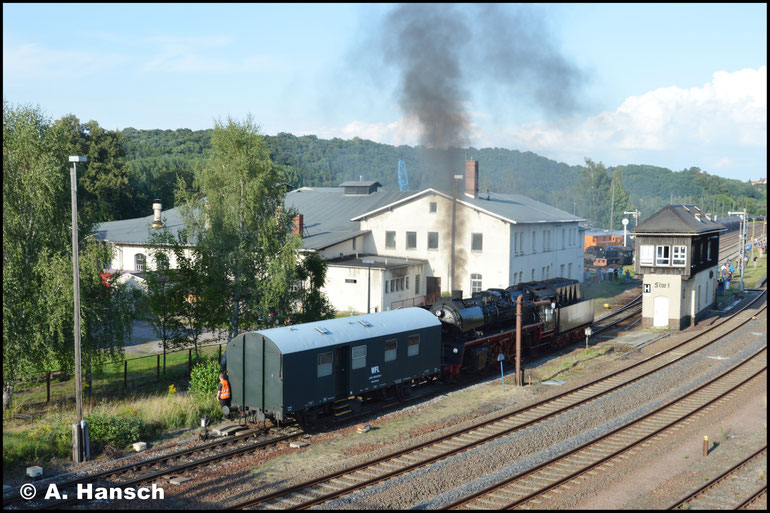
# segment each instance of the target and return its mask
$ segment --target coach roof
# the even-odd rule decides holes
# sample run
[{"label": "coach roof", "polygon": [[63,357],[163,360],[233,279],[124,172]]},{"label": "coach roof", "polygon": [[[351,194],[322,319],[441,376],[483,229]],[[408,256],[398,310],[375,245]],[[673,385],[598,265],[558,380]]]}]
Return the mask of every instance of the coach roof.
[{"label": "coach roof", "polygon": [[388,336],[433,327],[439,327],[441,324],[434,314],[424,309],[414,307],[376,313],[332,319],[290,326],[269,329],[252,332],[263,336],[273,342],[284,355],[333,346],[366,339]]}]

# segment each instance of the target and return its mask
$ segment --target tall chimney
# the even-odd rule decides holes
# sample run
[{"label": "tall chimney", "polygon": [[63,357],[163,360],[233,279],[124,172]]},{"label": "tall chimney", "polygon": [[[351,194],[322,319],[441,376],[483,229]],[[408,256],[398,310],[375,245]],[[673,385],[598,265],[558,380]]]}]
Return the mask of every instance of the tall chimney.
[{"label": "tall chimney", "polygon": [[470,160],[466,161],[465,170],[465,194],[474,198],[474,199],[478,199],[478,180],[479,170],[478,161]]},{"label": "tall chimney", "polygon": [[293,219],[293,234],[303,236],[304,230],[304,216],[301,214],[297,214]]},{"label": "tall chimney", "polygon": [[159,228],[163,226],[161,218],[161,211],[162,207],[160,199],[155,199],[152,207],[154,211],[154,217],[152,225],[153,228]]}]

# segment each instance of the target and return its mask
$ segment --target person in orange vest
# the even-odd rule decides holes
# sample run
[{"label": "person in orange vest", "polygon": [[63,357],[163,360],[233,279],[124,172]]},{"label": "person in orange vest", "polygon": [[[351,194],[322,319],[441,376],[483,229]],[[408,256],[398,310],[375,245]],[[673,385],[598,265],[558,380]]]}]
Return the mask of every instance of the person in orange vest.
[{"label": "person in orange vest", "polygon": [[229,410],[231,403],[231,394],[229,381],[225,378],[223,373],[219,373],[219,379],[220,381],[217,387],[217,397],[222,407],[226,406]]}]

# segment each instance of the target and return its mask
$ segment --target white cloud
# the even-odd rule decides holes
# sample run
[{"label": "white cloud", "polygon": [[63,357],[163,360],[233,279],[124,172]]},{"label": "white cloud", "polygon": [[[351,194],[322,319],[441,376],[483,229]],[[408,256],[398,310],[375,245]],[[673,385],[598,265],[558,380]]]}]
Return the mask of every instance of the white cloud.
[{"label": "white cloud", "polygon": [[239,59],[231,59],[227,49],[233,42],[233,38],[228,36],[174,37],[170,36],[149,37],[148,42],[159,46],[157,53],[141,67],[144,72],[210,73],[251,72],[264,70],[276,65],[275,59],[265,55],[252,55]]},{"label": "white cloud", "polygon": [[3,72],[4,78],[16,79],[31,78],[39,79],[44,78],[79,77],[122,66],[128,59],[118,54],[93,51],[63,50],[47,48],[34,43],[15,46],[4,42],[3,49]]},{"label": "white cloud", "polygon": [[647,151],[664,151],[679,150],[692,153],[693,161],[702,148],[714,145],[724,148],[766,148],[767,126],[767,66],[756,69],[746,69],[731,73],[724,71],[714,73],[712,81],[699,88],[683,89],[675,86],[654,90],[639,96],[629,97],[613,112],[604,112],[583,120],[573,120],[550,124],[540,123],[518,127],[506,131],[504,136],[508,147],[525,147],[533,151],[545,151],[560,148],[561,152],[589,155],[598,153],[631,154]]}]

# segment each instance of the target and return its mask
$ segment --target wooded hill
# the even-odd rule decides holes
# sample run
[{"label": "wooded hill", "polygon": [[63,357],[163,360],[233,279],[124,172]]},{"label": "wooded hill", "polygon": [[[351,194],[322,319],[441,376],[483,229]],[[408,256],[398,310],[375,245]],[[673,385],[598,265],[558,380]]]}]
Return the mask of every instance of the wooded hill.
[{"label": "wooded hill", "polygon": [[[456,173],[463,173],[465,160],[472,158],[480,162],[480,193],[487,191],[522,194],[588,219],[600,225],[609,221],[610,179],[616,177],[615,195],[625,193],[629,205],[640,210],[644,219],[669,203],[692,203],[721,216],[745,206],[751,215],[766,215],[766,187],[757,188],[749,183],[708,174],[695,167],[677,172],[664,168],[642,165],[627,165],[602,169],[607,175],[600,186],[605,197],[607,214],[598,219],[585,188],[592,186],[584,178],[586,167],[566,165],[532,153],[500,148],[471,148],[449,149],[443,160],[457,163]],[[272,161],[281,167],[288,183],[294,186],[335,186],[345,181],[362,179],[379,181],[386,190],[398,189],[398,160],[405,160],[411,190],[416,190],[435,185],[432,174],[441,171],[434,168],[432,150],[423,147],[393,146],[360,139],[344,140],[337,138],[326,140],[311,135],[298,137],[287,133],[265,137]],[[202,162],[210,145],[211,130],[139,130],[127,128],[121,132],[125,142],[126,158],[134,200],[131,212],[116,212],[116,219],[149,215],[153,198],[160,198],[165,209],[174,205],[174,192],[178,176],[191,183],[194,167]],[[627,207],[616,200],[616,211]]]}]

